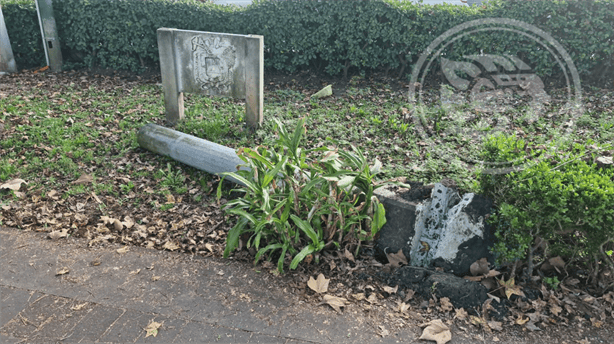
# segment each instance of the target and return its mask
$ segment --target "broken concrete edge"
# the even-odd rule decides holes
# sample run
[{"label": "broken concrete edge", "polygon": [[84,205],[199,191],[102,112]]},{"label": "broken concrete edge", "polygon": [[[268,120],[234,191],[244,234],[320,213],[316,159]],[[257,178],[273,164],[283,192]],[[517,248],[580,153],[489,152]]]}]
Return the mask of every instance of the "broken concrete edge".
[{"label": "broken concrete edge", "polygon": [[483,196],[471,193],[466,194],[461,198],[455,190],[436,182],[431,191],[431,197],[425,200],[408,201],[402,191],[385,188],[379,192],[378,197],[385,207],[387,222],[381,230],[375,245],[374,258],[383,263],[387,262],[387,255],[402,250],[410,265],[430,268],[439,267],[458,276],[464,276],[469,274],[471,264],[482,258],[486,258],[490,263],[494,263],[494,255],[489,251],[494,240],[490,226],[486,222],[487,215],[492,211],[492,202]]}]

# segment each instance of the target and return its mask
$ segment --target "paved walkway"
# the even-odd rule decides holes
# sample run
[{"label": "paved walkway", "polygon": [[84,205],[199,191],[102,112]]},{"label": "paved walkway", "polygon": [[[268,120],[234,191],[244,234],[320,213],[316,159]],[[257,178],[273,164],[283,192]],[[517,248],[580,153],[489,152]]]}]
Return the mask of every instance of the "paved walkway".
[{"label": "paved walkway", "polygon": [[[418,334],[410,331],[383,339],[375,333],[376,328],[354,322],[350,314],[339,315],[321,305],[311,312],[307,306],[298,304],[298,298],[279,288],[275,283],[278,278],[268,273],[259,273],[245,264],[224,260],[200,258],[183,254],[132,247],[125,254],[116,251],[123,246],[110,245],[105,248],[87,248],[84,241],[76,239],[65,239],[61,242],[54,242],[37,233],[26,233],[8,229],[0,229],[0,264],[2,271],[0,278],[1,306],[0,343],[42,342],[89,343],[93,342],[126,343],[179,343],[190,342],[213,343],[290,343],[397,342],[401,337],[416,338]],[[157,337],[147,336],[144,329],[152,320],[161,324]],[[61,276],[56,273],[66,268],[69,272]]]},{"label": "paved walkway", "polygon": [[[46,343],[51,342],[74,343],[185,343],[189,342],[206,343],[433,343],[418,340],[421,330],[417,325],[383,337],[378,334],[378,317],[361,312],[348,310],[339,315],[327,307],[301,302],[302,298],[284,289],[285,283],[279,283],[281,278],[265,272],[260,273],[249,265],[228,260],[195,257],[185,254],[131,247],[125,254],[116,251],[123,246],[110,244],[103,248],[88,248],[85,240],[69,238],[56,243],[40,234],[0,228],[0,315],[0,343]],[[451,344],[475,343],[483,332],[470,326],[463,331],[455,329]],[[500,343],[560,343],[546,337],[536,338],[520,333],[520,337],[501,338]],[[162,324],[156,337],[147,337],[144,329],[152,320]],[[603,342],[603,338],[611,338],[611,332],[594,334],[596,342]],[[492,342],[487,335],[479,342]]]}]

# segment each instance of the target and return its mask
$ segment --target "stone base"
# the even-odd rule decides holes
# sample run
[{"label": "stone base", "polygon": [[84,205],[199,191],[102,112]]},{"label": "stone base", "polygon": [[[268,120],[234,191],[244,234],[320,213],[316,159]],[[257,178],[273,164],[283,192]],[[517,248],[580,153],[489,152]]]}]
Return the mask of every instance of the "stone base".
[{"label": "stone base", "polygon": [[387,222],[381,230],[375,246],[374,257],[382,263],[387,263],[386,254],[395,253],[401,249],[411,265],[425,267],[437,266],[458,276],[468,275],[472,263],[484,257],[493,264],[494,258],[489,250],[493,240],[490,228],[485,221],[492,208],[492,202],[482,196],[469,193],[460,197],[455,187],[437,183],[426,187],[420,183],[413,183],[411,190],[402,189],[392,185],[376,190],[376,195],[385,207]]}]

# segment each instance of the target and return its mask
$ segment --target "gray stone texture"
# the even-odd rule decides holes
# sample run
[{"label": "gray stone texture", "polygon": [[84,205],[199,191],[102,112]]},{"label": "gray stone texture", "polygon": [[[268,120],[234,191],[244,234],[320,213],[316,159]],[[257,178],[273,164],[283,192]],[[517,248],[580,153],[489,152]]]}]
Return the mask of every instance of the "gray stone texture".
[{"label": "gray stone texture", "polygon": [[167,120],[170,124],[174,125],[184,117],[183,94],[185,92],[246,99],[246,121],[252,128],[262,124],[263,98],[264,54],[264,40],[262,36],[254,35],[241,35],[160,28],[158,32],[158,42],[163,89],[164,87]]},{"label": "gray stone texture", "polygon": [[[207,172],[218,175],[222,173],[236,171],[238,165],[245,164],[237,155],[234,149],[224,146],[171,129],[154,124],[147,124],[139,129],[137,136],[137,141],[141,147],[155,153],[170,157],[175,160]],[[228,179],[238,183],[239,181],[229,176]]]},{"label": "gray stone texture", "polygon": [[[398,252],[401,248],[411,266],[428,267],[434,266],[442,267],[448,272],[461,276],[467,275],[472,263],[484,257],[493,263],[493,257],[489,250],[493,240],[491,231],[485,219],[492,209],[492,203],[482,195],[466,194],[461,198],[455,188],[436,183],[432,186],[413,185],[419,190],[406,190],[389,188],[378,191],[377,195],[386,208],[388,222],[381,230],[375,246],[375,257],[381,261],[386,261],[385,254]],[[421,199],[425,191],[430,192],[430,199]]]},{"label": "gray stone texture", "polygon": [[387,185],[375,190],[374,193],[380,202],[384,205],[386,213],[386,222],[379,233],[379,238],[376,243],[374,256],[381,261],[386,261],[386,253],[395,253],[402,249],[405,256],[409,258],[410,254],[411,241],[415,234],[414,228],[416,217],[415,213],[418,202],[412,202],[403,198],[402,194],[410,191],[393,185]]}]

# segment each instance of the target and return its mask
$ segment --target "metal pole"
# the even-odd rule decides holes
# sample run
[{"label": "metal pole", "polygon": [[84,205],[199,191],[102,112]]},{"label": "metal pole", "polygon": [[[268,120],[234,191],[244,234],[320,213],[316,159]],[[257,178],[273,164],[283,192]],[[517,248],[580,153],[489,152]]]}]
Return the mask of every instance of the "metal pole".
[{"label": "metal pole", "polygon": [[38,14],[39,24],[41,31],[47,64],[53,72],[60,72],[62,68],[62,57],[59,38],[57,31],[52,4],[52,0],[36,0],[37,14]]},{"label": "metal pole", "polygon": [[17,67],[12,50],[2,11],[2,7],[0,5],[0,74],[12,73],[17,72]]}]

